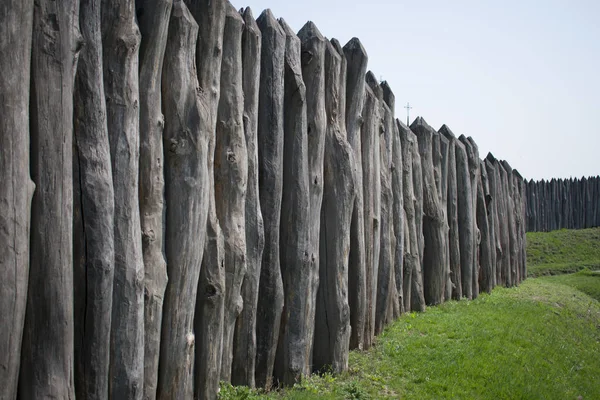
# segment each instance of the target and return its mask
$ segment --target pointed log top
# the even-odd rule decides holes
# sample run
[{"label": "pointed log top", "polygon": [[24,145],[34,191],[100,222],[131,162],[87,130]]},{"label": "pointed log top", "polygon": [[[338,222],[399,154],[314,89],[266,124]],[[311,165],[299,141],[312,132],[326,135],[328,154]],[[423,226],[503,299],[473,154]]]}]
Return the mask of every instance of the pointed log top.
[{"label": "pointed log top", "polygon": [[400,136],[404,140],[412,141],[416,137],[414,134],[407,125],[404,124],[401,120],[397,119],[396,120],[396,126],[399,132]]},{"label": "pointed log top", "polygon": [[246,23],[240,14],[234,6],[229,2],[227,2],[226,7],[226,18],[231,19],[238,21],[242,24]]},{"label": "pointed log top", "polygon": [[240,7],[239,13],[243,16],[246,21],[247,18],[251,18],[254,19],[253,14],[253,13],[250,7],[242,7],[241,9]]},{"label": "pointed log top", "polygon": [[498,162],[497,161],[497,160],[491,152],[489,152],[486,157],[486,159],[487,159],[492,163]]},{"label": "pointed log top", "polygon": [[240,13],[242,16],[244,20],[246,29],[255,33],[260,36],[260,30],[253,15],[253,13],[250,7],[246,7],[245,9],[240,9]]},{"label": "pointed log top", "polygon": [[365,57],[366,58],[368,58],[366,51],[364,47],[358,38],[354,37],[348,41],[343,47],[344,51],[347,55],[348,57],[348,53],[352,53],[359,54]]},{"label": "pointed log top", "polygon": [[328,41],[326,41],[325,46],[325,54],[335,58],[336,60],[340,60],[337,62],[341,62],[341,57],[338,52],[332,44]]},{"label": "pointed log top", "polygon": [[432,133],[436,133],[436,131],[425,121],[423,117],[419,116],[413,121],[413,122],[410,127],[413,132],[417,133],[418,130],[426,130],[431,132]]},{"label": "pointed log top", "polygon": [[297,38],[296,34],[283,18],[279,18],[278,21],[284,32],[285,32],[286,36],[296,37]]},{"label": "pointed log top", "polygon": [[440,133],[451,142],[456,140],[456,137],[449,127],[445,124],[443,124],[441,128],[437,131]]},{"label": "pointed log top", "polygon": [[273,29],[280,33],[283,36],[285,36],[285,33],[276,19],[270,9],[265,9],[261,14],[256,21],[258,26],[262,31],[266,29]]},{"label": "pointed log top", "polygon": [[512,173],[512,168],[509,163],[505,160],[502,160],[501,162],[503,166],[508,173]]},{"label": "pointed log top", "polygon": [[382,89],[383,93],[383,98],[385,102],[393,112],[394,108],[395,110],[395,95],[394,95],[392,90],[387,81],[383,81],[381,84]]},{"label": "pointed log top", "polygon": [[310,39],[314,38],[320,41],[325,40],[323,36],[313,21],[309,21],[299,30],[297,35],[301,40],[303,42]]},{"label": "pointed log top", "polygon": [[368,71],[365,78],[367,84],[372,90],[374,94],[377,98],[381,100],[382,98],[382,91],[380,86],[373,72],[372,71]]},{"label": "pointed log top", "polygon": [[340,57],[345,58],[345,54],[343,49],[340,43],[336,38],[333,38],[329,41],[336,50],[340,56]]},{"label": "pointed log top", "polygon": [[513,170],[513,175],[515,175],[516,176],[518,180],[523,181],[523,177],[522,176],[519,172],[518,170],[514,169]]},{"label": "pointed log top", "polygon": [[478,150],[478,146],[474,140],[470,135],[468,138],[467,136],[467,139],[471,145],[475,150]]},{"label": "pointed log top", "polygon": [[441,142],[447,145],[449,144],[451,140],[447,138],[447,137],[442,134],[438,132],[436,132],[433,134],[439,136]]},{"label": "pointed log top", "polygon": [[399,130],[402,131],[404,130],[405,131],[409,130],[408,126],[405,125],[400,119],[396,119],[396,125],[397,125]]}]

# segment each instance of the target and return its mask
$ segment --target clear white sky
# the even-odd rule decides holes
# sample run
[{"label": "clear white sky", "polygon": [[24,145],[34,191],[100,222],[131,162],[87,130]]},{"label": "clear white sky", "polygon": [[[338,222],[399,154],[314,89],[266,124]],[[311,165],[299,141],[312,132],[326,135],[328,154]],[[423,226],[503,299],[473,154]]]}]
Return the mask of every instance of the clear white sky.
[{"label": "clear white sky", "polygon": [[396,96],[396,115],[406,121],[405,103],[411,102],[411,121],[419,114],[437,130],[444,122],[458,135],[472,136],[478,144],[482,159],[491,150],[496,157],[505,159],[526,178],[577,177],[600,174],[600,0],[479,0],[350,1],[346,0],[231,0],[236,9],[250,5],[256,18],[266,8],[270,8],[277,18],[283,17],[296,32],[311,19],[326,37],[338,39],[343,45],[353,37],[359,37],[369,56],[369,68],[377,77],[388,81]]}]

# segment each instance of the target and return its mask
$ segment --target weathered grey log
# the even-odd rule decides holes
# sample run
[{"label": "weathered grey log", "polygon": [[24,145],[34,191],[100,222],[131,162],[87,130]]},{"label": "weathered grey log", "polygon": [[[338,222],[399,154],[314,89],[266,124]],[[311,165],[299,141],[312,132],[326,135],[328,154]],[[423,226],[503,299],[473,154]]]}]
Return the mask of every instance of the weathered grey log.
[{"label": "weathered grey log", "polygon": [[481,234],[477,226],[476,212],[477,206],[477,189],[479,177],[479,155],[477,146],[471,137],[466,138],[463,134],[459,138],[465,146],[467,154],[471,184],[473,211],[474,235],[473,239],[474,243],[474,253],[472,274],[473,285],[472,294],[474,299],[479,295],[479,254],[478,249],[481,238]]},{"label": "weathered grey log", "polygon": [[405,312],[404,295],[404,253],[405,231],[405,219],[403,189],[403,157],[398,120],[394,121],[393,144],[392,167],[392,186],[394,202],[393,205],[393,213],[394,233],[396,241],[394,255],[394,262],[395,280],[397,301],[393,303],[399,305],[399,312],[396,318],[401,314]]},{"label": "weathered grey log", "polygon": [[[30,261],[27,305],[23,334],[19,383],[19,399],[57,398],[74,399],[74,345],[72,224],[73,220],[72,144],[73,126],[73,89],[78,57],[82,44],[78,21],[79,1],[43,1],[35,1],[34,8],[31,62],[30,123],[31,177],[36,186],[31,207]],[[23,190],[31,191],[31,186],[25,178],[19,185],[23,185]],[[7,70],[2,74],[21,75],[22,71]],[[27,62],[27,56],[21,49],[20,61]],[[23,31],[23,41],[27,45],[27,33]],[[13,251],[27,249],[21,245]],[[15,129],[27,129],[25,124]],[[9,11],[6,4],[2,13]],[[29,23],[25,19],[23,28]],[[20,110],[25,113],[27,106]],[[28,68],[25,64],[18,68]]]},{"label": "weathered grey log", "polygon": [[510,269],[510,276],[509,285],[514,286],[518,284],[517,265],[518,261],[517,250],[518,246],[517,239],[516,218],[515,214],[514,183],[512,168],[506,160],[502,160],[501,163],[507,175],[506,185],[506,192],[508,208],[507,214],[509,233],[509,243]]},{"label": "weathered grey log", "polygon": [[341,93],[345,98],[345,115],[347,138],[353,150],[354,164],[355,199],[350,232],[351,241],[348,271],[349,299],[351,326],[350,349],[362,349],[364,345],[365,324],[367,300],[366,271],[366,265],[368,257],[366,246],[367,240],[372,238],[372,229],[366,237],[368,220],[365,216],[366,198],[363,191],[364,186],[363,173],[363,157],[361,139],[361,131],[364,119],[363,110],[365,99],[365,78],[368,60],[366,52],[358,38],[352,38],[343,48],[347,66],[346,72],[345,93]]},{"label": "weathered grey log", "polygon": [[320,282],[317,300],[313,362],[316,369],[329,365],[336,374],[348,369],[349,344],[351,330],[350,321],[350,311],[348,301],[348,256],[350,248],[350,229],[355,195],[353,165],[353,151],[346,138],[345,123],[340,117],[343,105],[339,101],[343,96],[341,80],[342,57],[330,43],[326,41],[325,56],[325,95],[327,118],[327,126],[324,156],[324,192],[321,216],[320,257]]},{"label": "weathered grey log", "polygon": [[391,209],[393,225],[392,226],[394,240],[391,245],[392,249],[392,267],[393,283],[392,298],[391,302],[393,310],[392,319],[396,319],[404,312],[403,289],[403,270],[404,236],[404,218],[402,186],[402,157],[401,144],[399,134],[399,129],[394,115],[395,105],[395,97],[388,83],[385,80],[381,85],[383,90],[384,100],[390,109],[392,115],[391,128],[389,134],[389,141],[388,145],[390,149],[389,155],[390,159],[390,174],[392,194],[393,200]]},{"label": "weathered grey log", "polygon": [[[449,232],[448,209],[449,168],[449,140],[444,136],[437,132],[435,132],[433,137],[436,144],[439,140],[440,158],[438,162],[434,157],[434,162],[440,164],[441,176],[441,184],[437,191],[441,190],[441,201],[444,218],[445,258],[445,287],[444,300],[447,301],[451,300],[452,296],[452,286],[450,264]],[[451,162],[455,163],[455,157]]]},{"label": "weathered grey log", "polygon": [[216,214],[214,186],[214,157],[216,142],[215,136],[220,89],[220,81],[226,4],[226,0],[185,0],[190,12],[198,26],[198,34],[195,59],[197,76],[199,87],[198,94],[204,113],[200,123],[200,132],[208,138],[208,150],[205,167],[208,173],[208,214],[206,226],[206,237],[199,280],[195,299],[194,330],[196,337],[194,375],[194,398],[199,399],[213,399],[217,397],[221,364],[225,291],[224,245],[222,232]]},{"label": "weathered grey log", "polygon": [[460,248],[458,218],[458,198],[456,156],[456,137],[447,125],[443,125],[439,130],[440,134],[444,136],[448,142],[448,173],[447,184],[448,188],[447,195],[447,219],[449,227],[448,239],[449,257],[448,259],[450,271],[451,297],[457,300],[462,299],[461,269]]},{"label": "weathered grey log", "polygon": [[[526,256],[525,253],[526,249],[524,245],[525,239],[525,233],[524,226],[525,222],[524,209],[524,194],[522,186],[523,179],[518,170],[514,169],[513,171],[515,198],[515,207],[517,247],[517,261],[518,283],[522,282],[527,277],[524,275],[525,269],[525,260]],[[560,220],[559,216],[560,212],[559,190],[559,183],[557,179],[557,189],[556,193],[557,197],[555,211],[557,218],[557,230],[560,226]]]},{"label": "weathered grey log", "polygon": [[493,163],[495,168],[499,172],[497,173],[498,209],[498,219],[500,235],[500,241],[501,249],[500,258],[497,257],[497,262],[500,269],[500,282],[497,283],[507,286],[510,286],[510,238],[508,218],[508,202],[507,195],[508,189],[506,172],[499,161],[489,152],[486,158]]},{"label": "weathered grey log", "polygon": [[112,166],[115,206],[115,263],[111,336],[110,397],[141,399],[143,394],[144,374],[144,269],[142,253],[138,187],[139,179],[139,78],[138,55],[141,36],[136,22],[135,1],[102,0],[102,37],[104,84],[107,107],[107,122]]},{"label": "weathered grey log", "polygon": [[596,212],[596,221],[595,225],[596,227],[600,227],[600,176],[596,176],[595,179],[596,187],[596,191],[595,200],[594,204]]},{"label": "weathered grey log", "polygon": [[[526,195],[525,182],[521,174],[515,169],[513,172],[515,179],[515,185],[517,196],[518,204],[516,204],[517,220],[517,228],[518,246],[517,251],[519,274],[520,281],[527,279],[526,264],[526,198],[525,200]],[[557,200],[557,213],[561,213],[560,204],[560,200]],[[559,181],[556,182],[560,185]]]},{"label": "weathered grey log", "polygon": [[195,70],[195,57],[198,26],[183,2],[175,1],[173,6],[169,24],[168,37],[162,76],[162,94],[165,119],[164,141],[165,153],[165,194],[166,208],[165,249],[169,279],[165,293],[160,350],[160,362],[157,398],[162,399],[183,398],[192,394],[192,374],[195,341],[193,324],[201,262],[203,256],[209,198],[209,177],[207,167],[209,134],[202,124],[206,117],[206,110],[197,95],[199,88]]},{"label": "weathered grey log", "polygon": [[488,176],[486,162],[482,160],[480,162],[480,171],[482,178],[482,186],[484,190],[484,196],[486,207],[486,214],[488,226],[490,256],[490,282],[491,290],[497,285],[496,280],[496,238],[495,217],[496,219],[495,210],[495,200],[492,195],[493,177]]},{"label": "weathered grey log", "polygon": [[247,151],[243,125],[244,101],[242,82],[242,35],[244,20],[229,2],[226,6],[226,15],[223,39],[223,49],[220,85],[220,97],[217,115],[214,178],[216,209],[224,240],[225,292],[224,328],[221,373],[220,379],[227,382],[231,381],[235,323],[243,307],[241,288],[246,272],[245,208],[248,171]]},{"label": "weathered grey log", "polygon": [[[321,61],[316,53],[319,46],[311,48],[303,44],[302,51],[303,56],[302,63],[302,72],[307,88],[308,142],[309,196],[310,203],[309,212],[309,256],[312,285],[310,293],[308,312],[304,318],[308,319],[308,335],[310,344],[314,335],[314,325],[315,305],[318,288],[320,242],[321,210],[323,194],[323,168],[327,117],[325,111],[324,90],[324,74],[318,72],[318,66]],[[306,51],[313,51],[313,65],[309,67]],[[315,36],[314,40],[319,41],[319,35],[315,33],[311,36]],[[308,354],[313,354],[311,349]]]},{"label": "weathered grey log", "polygon": [[384,86],[380,85],[378,90],[382,92],[380,102],[383,132],[380,136],[380,150],[379,154],[381,162],[380,176],[381,182],[380,252],[376,303],[375,326],[375,335],[379,335],[383,329],[393,318],[393,305],[395,285],[395,273],[394,269],[395,243],[393,213],[393,194],[392,190],[391,161],[393,142],[393,136],[394,116],[384,98]]},{"label": "weathered grey log", "polygon": [[163,230],[164,196],[164,165],[163,138],[164,118],[162,112],[161,83],[163,61],[168,33],[168,27],[173,0],[136,0],[136,11],[141,37],[139,54],[140,142],[139,173],[139,191],[142,244],[144,268],[144,399],[153,400],[156,396],[159,362],[161,329],[164,295],[167,283],[167,269],[163,254],[164,240]]},{"label": "weathered grey log", "polygon": [[416,227],[416,212],[415,207],[416,199],[414,191],[413,178],[413,155],[418,154],[417,145],[417,140],[415,136],[406,125],[397,119],[397,123],[400,135],[403,158],[402,170],[403,176],[403,190],[404,210],[406,219],[405,228],[404,265],[403,287],[405,311],[420,311],[424,310],[425,305],[420,257],[418,234]]},{"label": "weathered grey log", "polygon": [[[300,345],[298,350],[308,352],[307,360],[301,360],[307,364],[303,367],[310,374],[312,361],[317,297],[320,275],[317,248],[319,239],[312,236],[316,234],[315,222],[312,218],[320,220],[320,215],[315,213],[317,208],[321,208],[320,202],[322,198],[322,187],[310,181],[316,177],[322,177],[323,159],[323,143],[326,131],[325,89],[324,68],[324,55],[326,40],[312,22],[307,22],[298,34],[302,42],[301,51],[302,74],[306,87],[306,97],[308,160],[308,179],[310,215],[308,223],[309,232],[308,268],[303,274],[308,276],[308,290],[306,295],[307,307],[305,315],[299,318],[295,317],[299,322],[298,326],[304,326],[306,330],[303,340],[308,341],[306,345]],[[316,156],[310,152],[320,152],[321,156]]]},{"label": "weathered grey log", "polygon": [[79,57],[74,96],[74,143],[73,168],[74,204],[73,212],[74,220],[73,252],[75,339],[74,345],[75,365],[75,395],[81,399],[105,399],[109,397],[109,375],[111,320],[115,255],[114,232],[114,194],[103,75],[100,0],[83,0],[80,7],[80,18],[81,32],[86,44]]},{"label": "weathered grey log", "polygon": [[374,337],[375,319],[374,317],[379,253],[379,231],[380,195],[380,159],[374,155],[379,152],[380,110],[378,99],[369,85],[365,85],[365,94],[363,110],[364,122],[361,131],[361,143],[363,170],[363,191],[365,226],[365,250],[366,299],[364,349],[370,348]]},{"label": "weathered grey log", "polygon": [[419,253],[418,266],[417,273],[413,272],[411,310],[414,311],[425,311],[426,304],[424,294],[424,277],[423,270],[424,252],[423,215],[423,173],[421,163],[421,159],[418,142],[416,135],[411,131],[412,135],[411,145],[412,153],[412,175],[414,196],[415,218],[417,241]]},{"label": "weathered grey log", "polygon": [[499,196],[498,188],[499,180],[498,172],[493,163],[487,157],[484,161],[491,199],[492,197],[490,210],[488,209],[491,232],[492,255],[493,284],[494,287],[500,284],[501,280],[500,270],[501,268],[500,263],[502,250],[500,242],[500,230],[498,218]]},{"label": "weathered grey log", "polygon": [[474,238],[475,234],[474,230],[475,210],[473,202],[471,182],[469,171],[469,163],[465,146],[461,140],[456,140],[455,150],[457,177],[457,205],[461,268],[461,282],[462,296],[472,300],[473,296],[473,267],[476,248]]},{"label": "weathered grey log", "polygon": [[[274,373],[277,380],[287,385],[292,385],[300,380],[301,376],[310,374],[309,363],[312,338],[310,334],[314,328],[314,316],[310,319],[309,315],[314,308],[312,293],[313,280],[317,271],[312,271],[310,256],[309,220],[310,208],[310,192],[308,159],[307,114],[307,89],[302,78],[301,51],[301,41],[282,18],[279,23],[286,36],[286,45],[284,67],[284,140],[283,163],[283,193],[281,205],[280,240],[280,249],[281,271],[284,293],[284,304],[281,321]],[[315,55],[323,64],[322,40],[320,54]],[[312,92],[313,96],[319,96],[319,92]]]},{"label": "weathered grey log", "polygon": [[433,154],[433,137],[435,130],[429,126],[422,117],[418,117],[411,125],[411,129],[417,136],[423,176],[423,229],[425,248],[423,260],[423,276],[425,300],[427,305],[436,305],[442,303],[445,295],[446,273],[447,264],[446,257],[447,229],[444,220],[444,213],[443,206],[440,201],[441,193],[438,193],[435,177]]},{"label": "weathered grey log", "polygon": [[278,339],[283,301],[283,287],[280,266],[279,236],[283,175],[283,147],[284,75],[285,33],[269,10],[265,10],[256,21],[262,33],[261,66],[259,97],[258,132],[259,184],[260,199],[265,229],[265,240],[260,279],[257,315],[257,342],[256,385],[260,387],[271,387],[273,368]]},{"label": "weathered grey log", "polygon": [[30,119],[29,115],[33,1],[14,0],[5,2],[0,13],[0,72],[0,92],[2,96],[0,100],[0,178],[0,250],[0,308],[3,322],[0,326],[0,374],[0,399],[16,399],[17,389],[23,329],[27,300],[27,290],[29,275],[29,250],[31,203],[34,187],[29,171],[30,165]]},{"label": "weathered grey log", "polygon": [[239,11],[243,16],[245,24],[242,36],[242,46],[244,110],[243,124],[246,142],[248,165],[248,171],[245,213],[246,262],[247,270],[242,286],[243,309],[237,321],[235,330],[233,360],[231,382],[235,385],[255,386],[256,338],[256,312],[261,264],[264,245],[264,231],[262,214],[259,196],[257,133],[258,123],[258,102],[260,70],[261,35],[250,8]]},{"label": "weathered grey log", "polygon": [[476,219],[481,238],[479,245],[479,258],[480,272],[479,279],[480,285],[480,290],[490,293],[493,288],[492,255],[492,246],[489,216],[489,210],[491,197],[489,194],[489,188],[487,182],[487,175],[484,164],[480,161],[479,175],[477,189]]}]

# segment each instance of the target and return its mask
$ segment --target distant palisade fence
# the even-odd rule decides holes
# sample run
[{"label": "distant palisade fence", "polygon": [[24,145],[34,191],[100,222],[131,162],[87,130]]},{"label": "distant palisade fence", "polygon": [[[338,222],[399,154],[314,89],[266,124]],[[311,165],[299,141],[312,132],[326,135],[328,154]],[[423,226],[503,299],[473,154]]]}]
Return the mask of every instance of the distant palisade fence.
[{"label": "distant palisade fence", "polygon": [[472,299],[498,285],[512,287],[526,278],[525,247],[526,213],[533,201],[525,192],[542,186],[526,182],[508,163],[489,154],[482,160],[473,138],[455,135],[446,125],[435,131],[421,116],[408,127],[394,116],[395,100],[391,87],[367,71],[368,55],[356,37],[344,45],[325,38],[311,21],[297,33],[267,9],[255,20],[249,7],[238,12],[225,0],[38,0],[7,0],[0,13],[0,93],[0,317],[0,399],[215,399],[220,381],[253,387],[291,385],[314,371],[330,368],[336,373],[347,370],[349,349],[369,349],[385,327],[401,315],[455,299]]},{"label": "distant palisade fence", "polygon": [[545,232],[560,229],[580,229],[600,227],[600,176],[595,177],[545,180],[535,181],[531,180],[526,182],[527,190],[527,232]]}]

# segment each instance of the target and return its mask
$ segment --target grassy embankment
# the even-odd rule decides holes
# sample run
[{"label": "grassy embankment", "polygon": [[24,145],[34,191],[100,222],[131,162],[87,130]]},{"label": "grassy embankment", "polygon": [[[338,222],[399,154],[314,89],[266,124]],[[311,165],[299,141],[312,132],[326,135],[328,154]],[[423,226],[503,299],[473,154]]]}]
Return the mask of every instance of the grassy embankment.
[{"label": "grassy embankment", "polygon": [[[292,388],[268,393],[260,393],[243,388],[222,387],[221,398],[228,399],[280,398],[301,399],[333,398],[338,399],[394,398],[423,399],[455,398],[460,399],[578,399],[600,399],[600,276],[587,269],[574,274],[549,276],[526,280],[517,288],[497,288],[490,294],[484,294],[474,301],[453,301],[423,312],[406,314],[384,331],[371,351],[350,353],[350,371],[339,376],[328,374],[310,377]],[[578,267],[600,265],[600,229],[583,231],[562,231],[545,234],[528,234],[530,270],[542,275],[568,270],[571,258]]]},{"label": "grassy embankment", "polygon": [[527,234],[527,255],[529,276],[553,275],[576,272],[585,268],[600,270],[600,228],[580,230],[561,230],[550,232],[531,232]]}]

